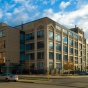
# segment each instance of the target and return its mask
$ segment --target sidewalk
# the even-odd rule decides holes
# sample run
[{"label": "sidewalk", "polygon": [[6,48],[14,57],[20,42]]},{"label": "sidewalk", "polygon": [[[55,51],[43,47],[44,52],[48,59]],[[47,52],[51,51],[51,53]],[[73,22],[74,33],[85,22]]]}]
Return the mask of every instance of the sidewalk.
[{"label": "sidewalk", "polygon": [[[50,76],[46,75],[19,75],[18,74],[19,78],[18,82],[22,82],[31,83],[43,83],[52,82],[52,79],[58,79],[63,78],[61,79],[66,78],[77,78],[88,77],[88,75],[82,76],[77,76],[79,75],[73,76],[58,76],[48,75]],[[36,80],[36,78],[44,78],[48,80]],[[28,78],[34,78],[32,79],[26,79]]]}]

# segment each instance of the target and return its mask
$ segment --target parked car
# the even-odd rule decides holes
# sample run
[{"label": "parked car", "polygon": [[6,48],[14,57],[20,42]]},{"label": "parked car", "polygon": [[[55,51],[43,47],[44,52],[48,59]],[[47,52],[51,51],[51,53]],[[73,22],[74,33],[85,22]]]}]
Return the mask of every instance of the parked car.
[{"label": "parked car", "polygon": [[79,75],[88,75],[88,72],[80,72]]},{"label": "parked car", "polygon": [[18,77],[19,76],[15,75],[9,73],[5,73],[0,75],[0,80],[3,80],[7,82],[10,81],[16,81],[14,82],[18,81]]}]

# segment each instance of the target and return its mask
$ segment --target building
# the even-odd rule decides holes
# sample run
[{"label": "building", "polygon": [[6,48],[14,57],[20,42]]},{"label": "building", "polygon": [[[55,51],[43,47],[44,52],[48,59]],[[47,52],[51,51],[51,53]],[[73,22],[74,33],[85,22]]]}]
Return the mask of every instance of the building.
[{"label": "building", "polygon": [[18,68],[17,65],[19,65],[20,51],[19,53],[20,49],[20,31],[5,24],[4,23],[0,23],[0,73],[3,72],[8,72],[8,71],[12,72],[13,69],[13,71]]},{"label": "building", "polygon": [[[69,70],[72,71],[72,70],[86,71],[87,63],[87,52],[86,47],[87,47],[86,43],[86,39],[84,37],[84,33],[82,29],[80,29],[77,27],[70,29],[70,30],[65,27],[54,21],[49,18],[45,17],[45,18],[40,19],[24,24],[14,27],[15,28],[10,27],[6,27],[0,28],[1,31],[3,29],[8,30],[7,35],[6,34],[6,41],[11,43],[7,44],[9,46],[6,51],[7,53],[6,55],[10,55],[8,59],[9,60],[14,62],[14,60],[18,60],[17,63],[21,62],[20,63],[21,67],[22,65],[22,71],[23,69],[33,73],[35,71],[37,71],[37,73],[44,73],[47,71],[49,71],[51,73],[58,73],[61,71],[65,71]],[[13,54],[10,54],[9,48],[10,49],[14,52],[11,52]],[[9,39],[11,37],[12,38],[10,41],[8,40],[7,39]],[[6,61],[7,56],[6,56],[4,60]],[[9,38],[7,38],[9,36],[10,36]],[[13,48],[17,47],[16,48],[16,49]],[[10,28],[10,32],[9,30]],[[13,41],[11,42],[11,40]],[[12,48],[11,46],[12,44]]]}]

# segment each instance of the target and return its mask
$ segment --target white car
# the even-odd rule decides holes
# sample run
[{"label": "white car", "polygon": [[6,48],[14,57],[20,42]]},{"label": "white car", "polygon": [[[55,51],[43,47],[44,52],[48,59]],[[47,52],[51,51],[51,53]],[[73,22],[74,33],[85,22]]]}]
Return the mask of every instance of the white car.
[{"label": "white car", "polygon": [[19,76],[15,75],[9,73],[5,73],[0,75],[0,80],[5,80],[6,82],[11,81],[16,81],[14,82],[18,81],[18,77]]}]

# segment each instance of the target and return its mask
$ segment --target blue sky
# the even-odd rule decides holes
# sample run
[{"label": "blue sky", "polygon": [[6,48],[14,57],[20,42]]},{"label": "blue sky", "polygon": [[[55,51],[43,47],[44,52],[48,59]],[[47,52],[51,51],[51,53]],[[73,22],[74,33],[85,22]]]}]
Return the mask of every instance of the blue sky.
[{"label": "blue sky", "polygon": [[23,23],[29,22],[43,17],[47,17],[46,16],[63,25],[67,27],[67,28],[71,28],[75,26],[73,25],[76,25],[84,30],[85,34],[85,37],[88,38],[88,0],[0,0],[0,22],[2,22],[6,23],[11,26],[16,26],[21,24],[23,20]]}]

